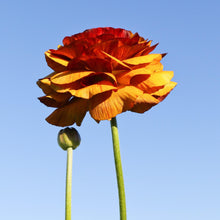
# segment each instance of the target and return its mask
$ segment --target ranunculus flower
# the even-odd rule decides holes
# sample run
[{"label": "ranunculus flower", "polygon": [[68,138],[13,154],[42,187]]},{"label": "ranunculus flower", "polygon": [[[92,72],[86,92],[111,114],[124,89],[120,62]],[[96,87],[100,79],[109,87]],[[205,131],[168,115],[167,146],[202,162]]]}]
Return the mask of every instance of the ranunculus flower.
[{"label": "ranunculus flower", "polygon": [[90,29],[78,34],[69,37],[65,37],[63,41],[63,46],[58,46],[57,50],[50,49],[45,53],[48,66],[52,68],[54,72],[37,82],[38,85],[46,95],[38,99],[47,106],[57,108],[46,120],[53,125],[62,126],[68,126],[75,123],[80,126],[84,117],[88,111],[97,122],[101,120],[109,120],[119,114],[128,110],[134,112],[143,113],[163,100],[176,85],[176,83],[171,81],[173,75],[173,71],[163,71],[163,66],[160,62],[164,54],[151,54],[157,45],[151,46],[151,41],[146,40],[138,35],[126,30],[117,28],[105,27],[107,28],[100,28]]}]

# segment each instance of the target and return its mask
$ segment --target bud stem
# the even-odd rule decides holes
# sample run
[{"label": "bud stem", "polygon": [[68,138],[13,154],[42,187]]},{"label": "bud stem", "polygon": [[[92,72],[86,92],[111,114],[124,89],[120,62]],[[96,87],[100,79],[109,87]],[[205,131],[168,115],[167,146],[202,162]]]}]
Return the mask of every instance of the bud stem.
[{"label": "bud stem", "polygon": [[117,180],[118,188],[119,201],[120,211],[120,220],[126,220],[126,204],[125,193],[123,175],[122,166],[120,152],[119,138],[117,124],[116,117],[115,117],[111,119],[111,125],[112,137],[114,154],[115,164]]},{"label": "bud stem", "polygon": [[71,198],[72,182],[72,159],[73,151],[72,147],[68,147],[70,148],[67,148],[67,161],[66,178],[66,193],[65,210],[65,220],[71,220]]}]

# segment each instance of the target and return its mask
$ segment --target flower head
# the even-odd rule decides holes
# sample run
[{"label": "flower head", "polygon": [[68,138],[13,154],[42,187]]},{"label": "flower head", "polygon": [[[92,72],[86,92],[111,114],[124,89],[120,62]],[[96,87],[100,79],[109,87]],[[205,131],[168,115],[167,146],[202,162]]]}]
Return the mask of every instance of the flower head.
[{"label": "flower head", "polygon": [[109,120],[119,114],[128,110],[134,112],[143,113],[163,100],[176,85],[176,83],[171,81],[173,75],[173,71],[163,71],[163,66],[160,62],[164,54],[151,54],[157,45],[151,46],[151,41],[146,40],[138,35],[124,29],[107,27],[90,29],[78,34],[69,37],[65,37],[63,41],[63,46],[58,46],[58,50],[48,50],[45,54],[48,66],[55,71],[37,82],[38,85],[46,95],[38,99],[47,106],[57,108],[46,120],[53,125],[62,126],[68,126],[75,123],[80,126],[87,112],[98,122],[101,120]]}]

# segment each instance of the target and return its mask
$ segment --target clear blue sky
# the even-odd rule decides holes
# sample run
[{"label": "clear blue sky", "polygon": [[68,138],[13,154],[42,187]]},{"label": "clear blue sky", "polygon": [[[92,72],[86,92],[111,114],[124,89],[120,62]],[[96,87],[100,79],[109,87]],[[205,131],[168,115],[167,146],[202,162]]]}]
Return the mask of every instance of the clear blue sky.
[{"label": "clear blue sky", "polygon": [[[119,0],[105,1],[95,0],[69,1],[65,0],[13,1],[9,0],[0,2],[1,51],[0,55],[1,65],[1,104],[0,113],[1,117],[0,180],[0,220],[64,220],[64,203],[66,154],[58,147],[56,139],[60,128],[50,125],[43,119],[53,111],[40,103],[37,99],[42,93],[35,82],[51,72],[44,59],[44,51],[57,47],[65,36],[74,34],[89,28],[110,26],[128,29],[159,44],[155,52],[169,52],[163,61],[165,70],[173,70],[175,74],[174,79],[179,84],[165,101],[144,114],[124,113],[118,116],[122,158],[126,191],[128,220],[220,220],[220,118],[219,114],[220,80],[219,64],[220,60],[220,43],[219,14],[220,4],[218,0],[203,1],[189,0],[183,1],[165,0],[151,1],[142,0],[130,1]],[[98,124],[87,115],[79,130],[83,141],[73,156],[73,197],[72,220],[110,220],[119,219],[117,191],[109,121],[104,121]]]}]

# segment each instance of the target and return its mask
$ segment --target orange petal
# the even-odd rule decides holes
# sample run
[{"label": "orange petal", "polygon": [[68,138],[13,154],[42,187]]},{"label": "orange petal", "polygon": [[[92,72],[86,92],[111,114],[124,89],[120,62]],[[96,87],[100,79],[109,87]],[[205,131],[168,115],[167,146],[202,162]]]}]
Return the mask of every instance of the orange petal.
[{"label": "orange petal", "polygon": [[173,71],[160,71],[162,72],[157,72],[153,74],[151,74],[151,75],[146,81],[146,85],[147,83],[149,87],[153,87],[166,85],[166,84],[170,82],[170,81],[173,77],[174,74]]},{"label": "orange petal", "polygon": [[85,116],[88,109],[88,101],[84,99],[82,99],[74,98],[70,103],[64,106],[59,108],[53,112],[50,116],[46,118],[47,122],[48,122],[53,125],[64,127],[65,126],[69,126],[75,123],[79,126],[81,125],[82,121]]},{"label": "orange petal", "polygon": [[93,70],[95,72],[111,72],[112,70],[112,65],[110,60],[105,59],[105,58],[103,54],[102,55],[104,58],[92,57],[86,58],[84,61],[85,64],[84,65],[87,71],[88,70]]},{"label": "orange petal", "polygon": [[57,93],[51,84],[51,83],[50,79],[46,78],[43,79],[39,80],[38,79],[37,84],[47,96],[55,94],[55,95],[60,93]]},{"label": "orange petal", "polygon": [[140,96],[137,98],[133,108],[132,107],[131,111],[139,113],[143,113],[148,110],[152,107],[160,102],[160,101],[155,98],[149,94],[144,93],[144,94]]},{"label": "orange petal", "polygon": [[125,45],[127,44],[111,49],[111,55],[115,57],[120,60],[124,60],[134,56],[141,51],[145,50],[146,48],[146,42],[144,43],[132,45]]},{"label": "orange petal", "polygon": [[57,74],[51,77],[51,82],[59,85],[68,84],[72,83],[76,81],[92,74],[94,74],[94,72],[92,71],[72,72],[74,71],[65,71],[63,72],[57,73]]},{"label": "orange petal", "polygon": [[149,63],[145,66],[146,69],[151,71],[154,72],[159,72],[163,70],[163,66],[160,62],[159,60],[154,60],[153,62]]},{"label": "orange petal", "polygon": [[145,68],[138,68],[140,69],[136,69],[129,71],[125,71],[118,74],[116,76],[118,83],[122,84],[123,85],[130,85],[130,81],[133,76],[138,75],[145,75],[149,76],[152,72],[153,71],[150,71]]},{"label": "orange petal", "polygon": [[131,81],[132,77],[136,76],[145,75],[145,79],[149,77],[149,76],[155,72],[162,71],[163,67],[163,65],[159,62],[153,62],[149,64],[146,64],[143,68],[142,66],[144,65],[140,65],[140,68],[137,68],[130,71],[122,71],[120,72],[116,75],[117,79],[118,82],[123,85],[127,85],[131,83]]},{"label": "orange petal", "polygon": [[111,82],[107,81],[101,81],[97,83],[77,90],[70,89],[69,92],[74,96],[86,99],[89,99],[95,95],[108,91],[114,90],[117,89]]},{"label": "orange petal", "polygon": [[[56,92],[61,93],[69,92],[73,95],[79,97],[87,99],[94,95],[99,94],[97,93],[108,91],[114,89],[116,89],[117,84],[116,79],[114,75],[110,73],[91,73],[90,75],[83,77],[83,74],[81,79],[79,79],[74,82],[66,84],[61,84],[66,82],[63,79],[61,82],[58,81],[59,84],[52,83],[51,86]],[[76,80],[71,78],[67,82],[70,82]]]},{"label": "orange petal", "polygon": [[66,70],[66,68],[68,65],[69,61],[66,60],[55,56],[50,53],[50,51],[46,51],[45,54],[46,59],[48,66],[54,70],[56,72],[58,72]]},{"label": "orange petal", "polygon": [[91,70],[95,72],[111,72],[112,70],[112,63],[110,59],[106,59],[106,56],[100,51],[96,48],[90,53],[96,53],[94,54],[83,54],[71,60],[68,65],[68,69],[72,70],[85,71]]},{"label": "orange petal", "polygon": [[143,78],[143,79],[139,76],[135,76],[130,80],[131,84],[136,86],[144,91],[146,91],[150,88],[159,87],[166,85],[168,83],[169,83],[173,76],[173,71],[162,71],[160,72],[153,73],[146,79]]},{"label": "orange petal", "polygon": [[102,53],[109,57],[113,60],[117,62],[119,64],[127,69],[131,69],[131,68],[121,61],[107,53],[103,51],[102,52]]},{"label": "orange petal", "polygon": [[162,59],[162,55],[160,54],[150,54],[146,55],[137,57],[134,57],[129,59],[123,60],[123,63],[133,65],[137,65],[146,63],[150,63],[154,61],[154,60],[158,60],[158,61]]},{"label": "orange petal", "polygon": [[41,79],[37,81],[37,85],[41,88],[46,95],[48,95],[52,92],[55,91],[50,87],[51,83],[49,79]]},{"label": "orange petal", "polygon": [[96,120],[109,120],[119,114],[123,112],[132,108],[137,97],[143,94],[144,93],[140,90],[132,86],[121,87],[117,92],[106,92],[106,93],[94,96],[90,101],[89,99],[89,110],[92,117]]},{"label": "orange petal", "polygon": [[151,41],[149,41],[148,44],[148,46],[144,49],[136,54],[135,53],[135,57],[146,55],[147,55],[151,52],[156,48],[158,44],[156,44],[150,47],[149,42],[151,45]]},{"label": "orange petal", "polygon": [[[69,92],[65,93],[58,93],[54,91],[50,93],[43,97],[40,97],[39,100],[43,103],[48,106],[51,106],[48,104],[51,102],[53,102],[54,104],[54,106],[52,106],[50,107],[55,107],[62,105],[68,101],[71,97],[72,96]],[[57,103],[56,105],[58,106],[55,106],[55,105],[55,101]]]},{"label": "orange petal", "polygon": [[39,80],[48,79],[57,74],[57,72],[53,72],[51,73],[43,78],[44,79],[41,79]]},{"label": "orange petal", "polygon": [[152,94],[152,95],[159,96],[163,96],[168,94],[177,84],[176,82],[171,82],[173,81],[170,82],[164,86],[165,87],[153,93]]},{"label": "orange petal", "polygon": [[146,45],[151,46],[152,40],[147,41],[148,44]]},{"label": "orange petal", "polygon": [[118,48],[119,44],[120,43],[118,39],[114,39],[114,38],[112,39],[107,41],[99,42],[98,44],[94,44],[93,49],[92,48],[93,53],[97,56],[98,55],[99,57],[101,53],[103,57],[105,57],[102,52],[103,51],[108,54],[112,52],[115,48]]},{"label": "orange petal", "polygon": [[50,97],[46,96],[42,96],[44,97],[40,97],[37,99],[41,100],[39,101],[49,107],[59,107],[59,105],[55,100]]},{"label": "orange petal", "polygon": [[[49,99],[53,99],[60,104],[64,103],[72,96],[69,92],[63,93],[59,93],[57,92],[52,88],[50,80],[46,78],[46,79],[39,80],[37,81],[37,85],[42,89],[45,94],[46,94],[47,98],[40,98],[40,101],[46,105],[49,106]],[[45,104],[44,101],[46,102]],[[44,100],[48,100],[46,101]]]},{"label": "orange petal", "polygon": [[41,104],[42,103],[49,107],[58,107],[62,106],[65,102],[65,100],[63,100],[60,102],[59,102],[53,98],[51,97],[53,96],[45,96],[37,98],[40,100]]}]

